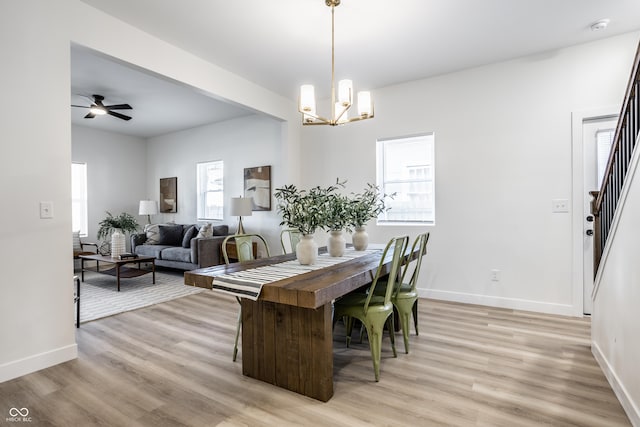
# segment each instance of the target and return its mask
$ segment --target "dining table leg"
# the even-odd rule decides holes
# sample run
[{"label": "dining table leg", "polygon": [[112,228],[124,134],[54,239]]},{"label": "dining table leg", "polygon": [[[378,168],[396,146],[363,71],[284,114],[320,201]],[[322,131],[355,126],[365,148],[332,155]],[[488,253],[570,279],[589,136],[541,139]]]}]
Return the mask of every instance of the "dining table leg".
[{"label": "dining table leg", "polygon": [[331,304],[328,303],[316,309],[299,307],[285,304],[242,299],[242,366],[244,375],[326,402],[333,396],[333,349]]}]

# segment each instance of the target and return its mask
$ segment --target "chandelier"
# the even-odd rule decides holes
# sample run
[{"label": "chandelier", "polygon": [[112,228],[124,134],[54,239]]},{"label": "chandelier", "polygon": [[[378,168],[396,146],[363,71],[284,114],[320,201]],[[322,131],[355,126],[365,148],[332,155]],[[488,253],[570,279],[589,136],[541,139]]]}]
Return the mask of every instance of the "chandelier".
[{"label": "chandelier", "polygon": [[349,110],[353,103],[353,85],[352,81],[347,79],[339,81],[337,95],[335,88],[335,80],[334,71],[335,67],[334,50],[334,8],[339,5],[341,0],[325,0],[326,5],[331,7],[331,20],[332,22],[331,33],[331,118],[325,118],[316,114],[316,103],[314,86],[309,84],[302,85],[300,90],[298,110],[302,113],[303,125],[329,125],[334,126],[356,121],[372,118],[374,117],[373,103],[370,92],[366,91],[362,91],[357,93],[358,109],[358,115],[349,119]]}]

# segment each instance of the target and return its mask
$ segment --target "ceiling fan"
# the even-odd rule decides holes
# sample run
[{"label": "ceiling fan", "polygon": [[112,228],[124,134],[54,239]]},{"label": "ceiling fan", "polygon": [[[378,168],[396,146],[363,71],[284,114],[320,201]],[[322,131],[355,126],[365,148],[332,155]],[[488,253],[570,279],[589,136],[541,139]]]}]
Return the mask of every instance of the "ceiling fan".
[{"label": "ceiling fan", "polygon": [[87,108],[89,109],[89,113],[83,118],[90,119],[94,118],[97,115],[103,115],[107,114],[118,118],[127,121],[131,119],[131,117],[114,111],[112,110],[118,110],[133,109],[129,104],[105,105],[103,104],[104,96],[95,94],[91,96],[93,96],[93,102],[90,106],[76,105],[71,105],[72,107]]}]

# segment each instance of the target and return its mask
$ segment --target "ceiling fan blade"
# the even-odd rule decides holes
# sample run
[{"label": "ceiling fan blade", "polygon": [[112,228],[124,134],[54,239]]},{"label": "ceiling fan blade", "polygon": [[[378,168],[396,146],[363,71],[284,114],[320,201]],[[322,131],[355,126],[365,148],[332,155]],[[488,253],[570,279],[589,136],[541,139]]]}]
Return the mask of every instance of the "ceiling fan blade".
[{"label": "ceiling fan blade", "polygon": [[123,120],[127,120],[127,121],[131,119],[131,117],[115,112],[111,111],[107,111],[107,115],[108,114],[121,119]]},{"label": "ceiling fan blade", "polygon": [[87,108],[91,108],[90,106],[76,105],[71,105],[71,107]]},{"label": "ceiling fan blade", "polygon": [[85,116],[84,117],[84,118],[89,119],[91,119],[95,117],[95,114],[94,114],[90,112]]},{"label": "ceiling fan blade", "polygon": [[128,104],[118,104],[116,105],[112,105],[106,106],[104,107],[108,110],[127,109],[132,109],[132,107]]}]

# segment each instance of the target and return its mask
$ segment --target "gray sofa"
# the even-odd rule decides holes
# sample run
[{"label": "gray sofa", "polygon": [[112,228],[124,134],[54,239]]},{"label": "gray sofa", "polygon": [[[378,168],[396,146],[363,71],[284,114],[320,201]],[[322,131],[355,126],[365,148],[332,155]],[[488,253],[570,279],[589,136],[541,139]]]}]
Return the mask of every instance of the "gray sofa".
[{"label": "gray sofa", "polygon": [[140,255],[156,257],[155,265],[184,270],[191,270],[221,264],[220,246],[223,240],[229,234],[227,225],[213,226],[213,237],[196,238],[201,226],[196,224],[155,224],[148,227],[145,232],[131,235],[131,252]]}]

